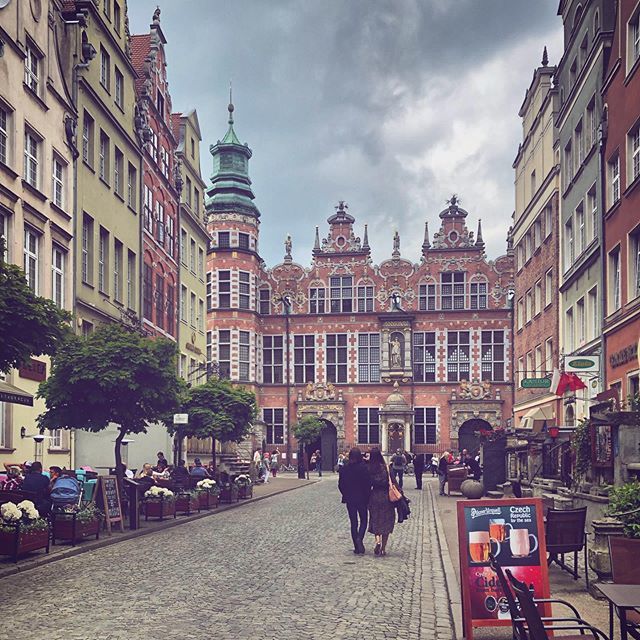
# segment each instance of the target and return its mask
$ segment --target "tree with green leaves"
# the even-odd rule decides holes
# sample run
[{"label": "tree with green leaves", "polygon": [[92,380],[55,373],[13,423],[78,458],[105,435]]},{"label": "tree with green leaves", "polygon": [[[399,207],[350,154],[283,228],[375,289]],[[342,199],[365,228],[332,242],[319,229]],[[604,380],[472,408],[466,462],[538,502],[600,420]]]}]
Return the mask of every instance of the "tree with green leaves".
[{"label": "tree with green leaves", "polygon": [[216,441],[239,442],[246,437],[256,416],[256,398],[254,393],[240,386],[235,385],[227,380],[214,377],[201,385],[187,389],[183,395],[180,412],[189,414],[189,421],[187,425],[176,425],[166,422],[168,430],[172,433],[178,432],[180,437],[212,438],[212,457],[215,465],[216,458],[215,451]]},{"label": "tree with green leaves", "polygon": [[302,417],[299,421],[292,426],[293,433],[296,439],[301,446],[301,450],[299,454],[301,457],[305,472],[308,476],[307,462],[304,453],[304,448],[317,440],[320,436],[321,432],[325,425],[323,421],[312,415],[307,415]]},{"label": "tree with green leaves", "polygon": [[51,300],[35,295],[26,281],[24,271],[17,266],[4,261],[5,246],[4,238],[0,236],[0,337],[0,372],[6,372],[13,368],[18,368],[33,355],[53,355],[65,337],[70,331],[69,322],[71,318],[70,314],[60,308]]},{"label": "tree with green leaves", "polygon": [[168,339],[146,337],[136,329],[132,329],[115,322],[100,326],[88,336],[70,336],[54,356],[50,377],[40,385],[38,395],[45,400],[46,410],[38,418],[38,427],[52,429],[81,429],[92,432],[103,431],[111,422],[119,426],[115,444],[115,466],[120,482],[122,478],[121,444],[126,435],[146,432],[148,424],[160,421],[165,416],[179,408],[179,383],[176,373],[177,345]]}]

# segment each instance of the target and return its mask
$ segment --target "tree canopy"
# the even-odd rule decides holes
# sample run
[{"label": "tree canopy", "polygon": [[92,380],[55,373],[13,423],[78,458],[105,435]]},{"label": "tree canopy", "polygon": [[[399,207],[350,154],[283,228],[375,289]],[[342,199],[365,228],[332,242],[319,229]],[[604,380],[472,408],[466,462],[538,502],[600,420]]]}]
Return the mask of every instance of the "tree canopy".
[{"label": "tree canopy", "polygon": [[6,372],[13,367],[18,368],[33,355],[53,355],[70,330],[68,322],[71,318],[70,314],[60,308],[51,300],[35,295],[28,285],[23,271],[17,266],[4,261],[5,244],[4,238],[0,237],[0,337],[0,372]]},{"label": "tree canopy", "polygon": [[298,442],[307,445],[315,441],[319,437],[324,425],[322,421],[316,417],[311,415],[307,415],[302,417],[293,427],[293,432],[295,437]]}]

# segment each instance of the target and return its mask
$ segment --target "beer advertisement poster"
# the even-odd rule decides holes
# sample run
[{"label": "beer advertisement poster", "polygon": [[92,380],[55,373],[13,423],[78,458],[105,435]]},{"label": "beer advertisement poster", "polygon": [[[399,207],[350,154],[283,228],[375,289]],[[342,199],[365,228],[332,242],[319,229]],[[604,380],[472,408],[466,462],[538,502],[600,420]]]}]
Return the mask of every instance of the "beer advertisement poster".
[{"label": "beer advertisement poster", "polygon": [[[549,598],[549,589],[542,512],[542,501],[538,498],[457,501],[457,508],[461,580],[465,637],[471,640],[473,627],[484,626],[503,626],[512,625],[508,605],[497,576],[489,565],[489,554],[493,554],[503,569],[509,569],[515,578],[528,585],[535,598]],[[544,615],[551,615],[549,605],[544,605]]]}]

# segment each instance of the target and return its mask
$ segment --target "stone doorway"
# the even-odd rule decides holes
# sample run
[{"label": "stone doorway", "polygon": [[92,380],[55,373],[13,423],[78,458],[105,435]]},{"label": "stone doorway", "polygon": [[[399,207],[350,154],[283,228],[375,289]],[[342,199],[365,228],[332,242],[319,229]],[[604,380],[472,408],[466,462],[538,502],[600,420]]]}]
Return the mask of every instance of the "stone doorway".
[{"label": "stone doorway", "polygon": [[480,440],[476,433],[482,430],[490,431],[492,428],[490,424],[486,421],[481,419],[469,419],[463,423],[459,429],[458,436],[458,447],[460,451],[467,449],[469,453],[473,456],[477,455],[480,450]]},{"label": "stone doorway", "polygon": [[322,420],[324,426],[319,436],[316,440],[305,447],[307,467],[310,473],[315,470],[310,465],[310,459],[315,451],[320,450],[322,458],[322,471],[333,471],[337,462],[338,446],[337,430],[334,424],[328,420]]}]

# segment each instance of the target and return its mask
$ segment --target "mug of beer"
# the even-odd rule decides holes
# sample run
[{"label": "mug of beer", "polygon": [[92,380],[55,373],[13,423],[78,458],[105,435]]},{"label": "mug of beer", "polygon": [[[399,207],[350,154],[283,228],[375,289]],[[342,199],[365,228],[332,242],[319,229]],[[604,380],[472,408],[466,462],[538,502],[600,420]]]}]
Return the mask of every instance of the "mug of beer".
[{"label": "mug of beer", "polygon": [[500,554],[500,542],[496,540],[491,539],[488,531],[475,531],[473,532],[469,532],[469,552],[473,563],[484,563],[488,562],[492,541],[496,546],[495,556]]},{"label": "mug of beer", "polygon": [[[511,555],[516,558],[525,558],[538,549],[538,541],[535,535],[529,533],[527,529],[518,529],[512,528],[509,539],[510,545]],[[530,537],[533,541],[532,545],[530,542]]]},{"label": "mug of beer", "polygon": [[503,542],[508,539],[507,531],[507,527],[511,527],[513,529],[512,523],[506,523],[505,519],[496,519],[490,519],[489,530],[490,539],[491,538],[499,542]]}]

